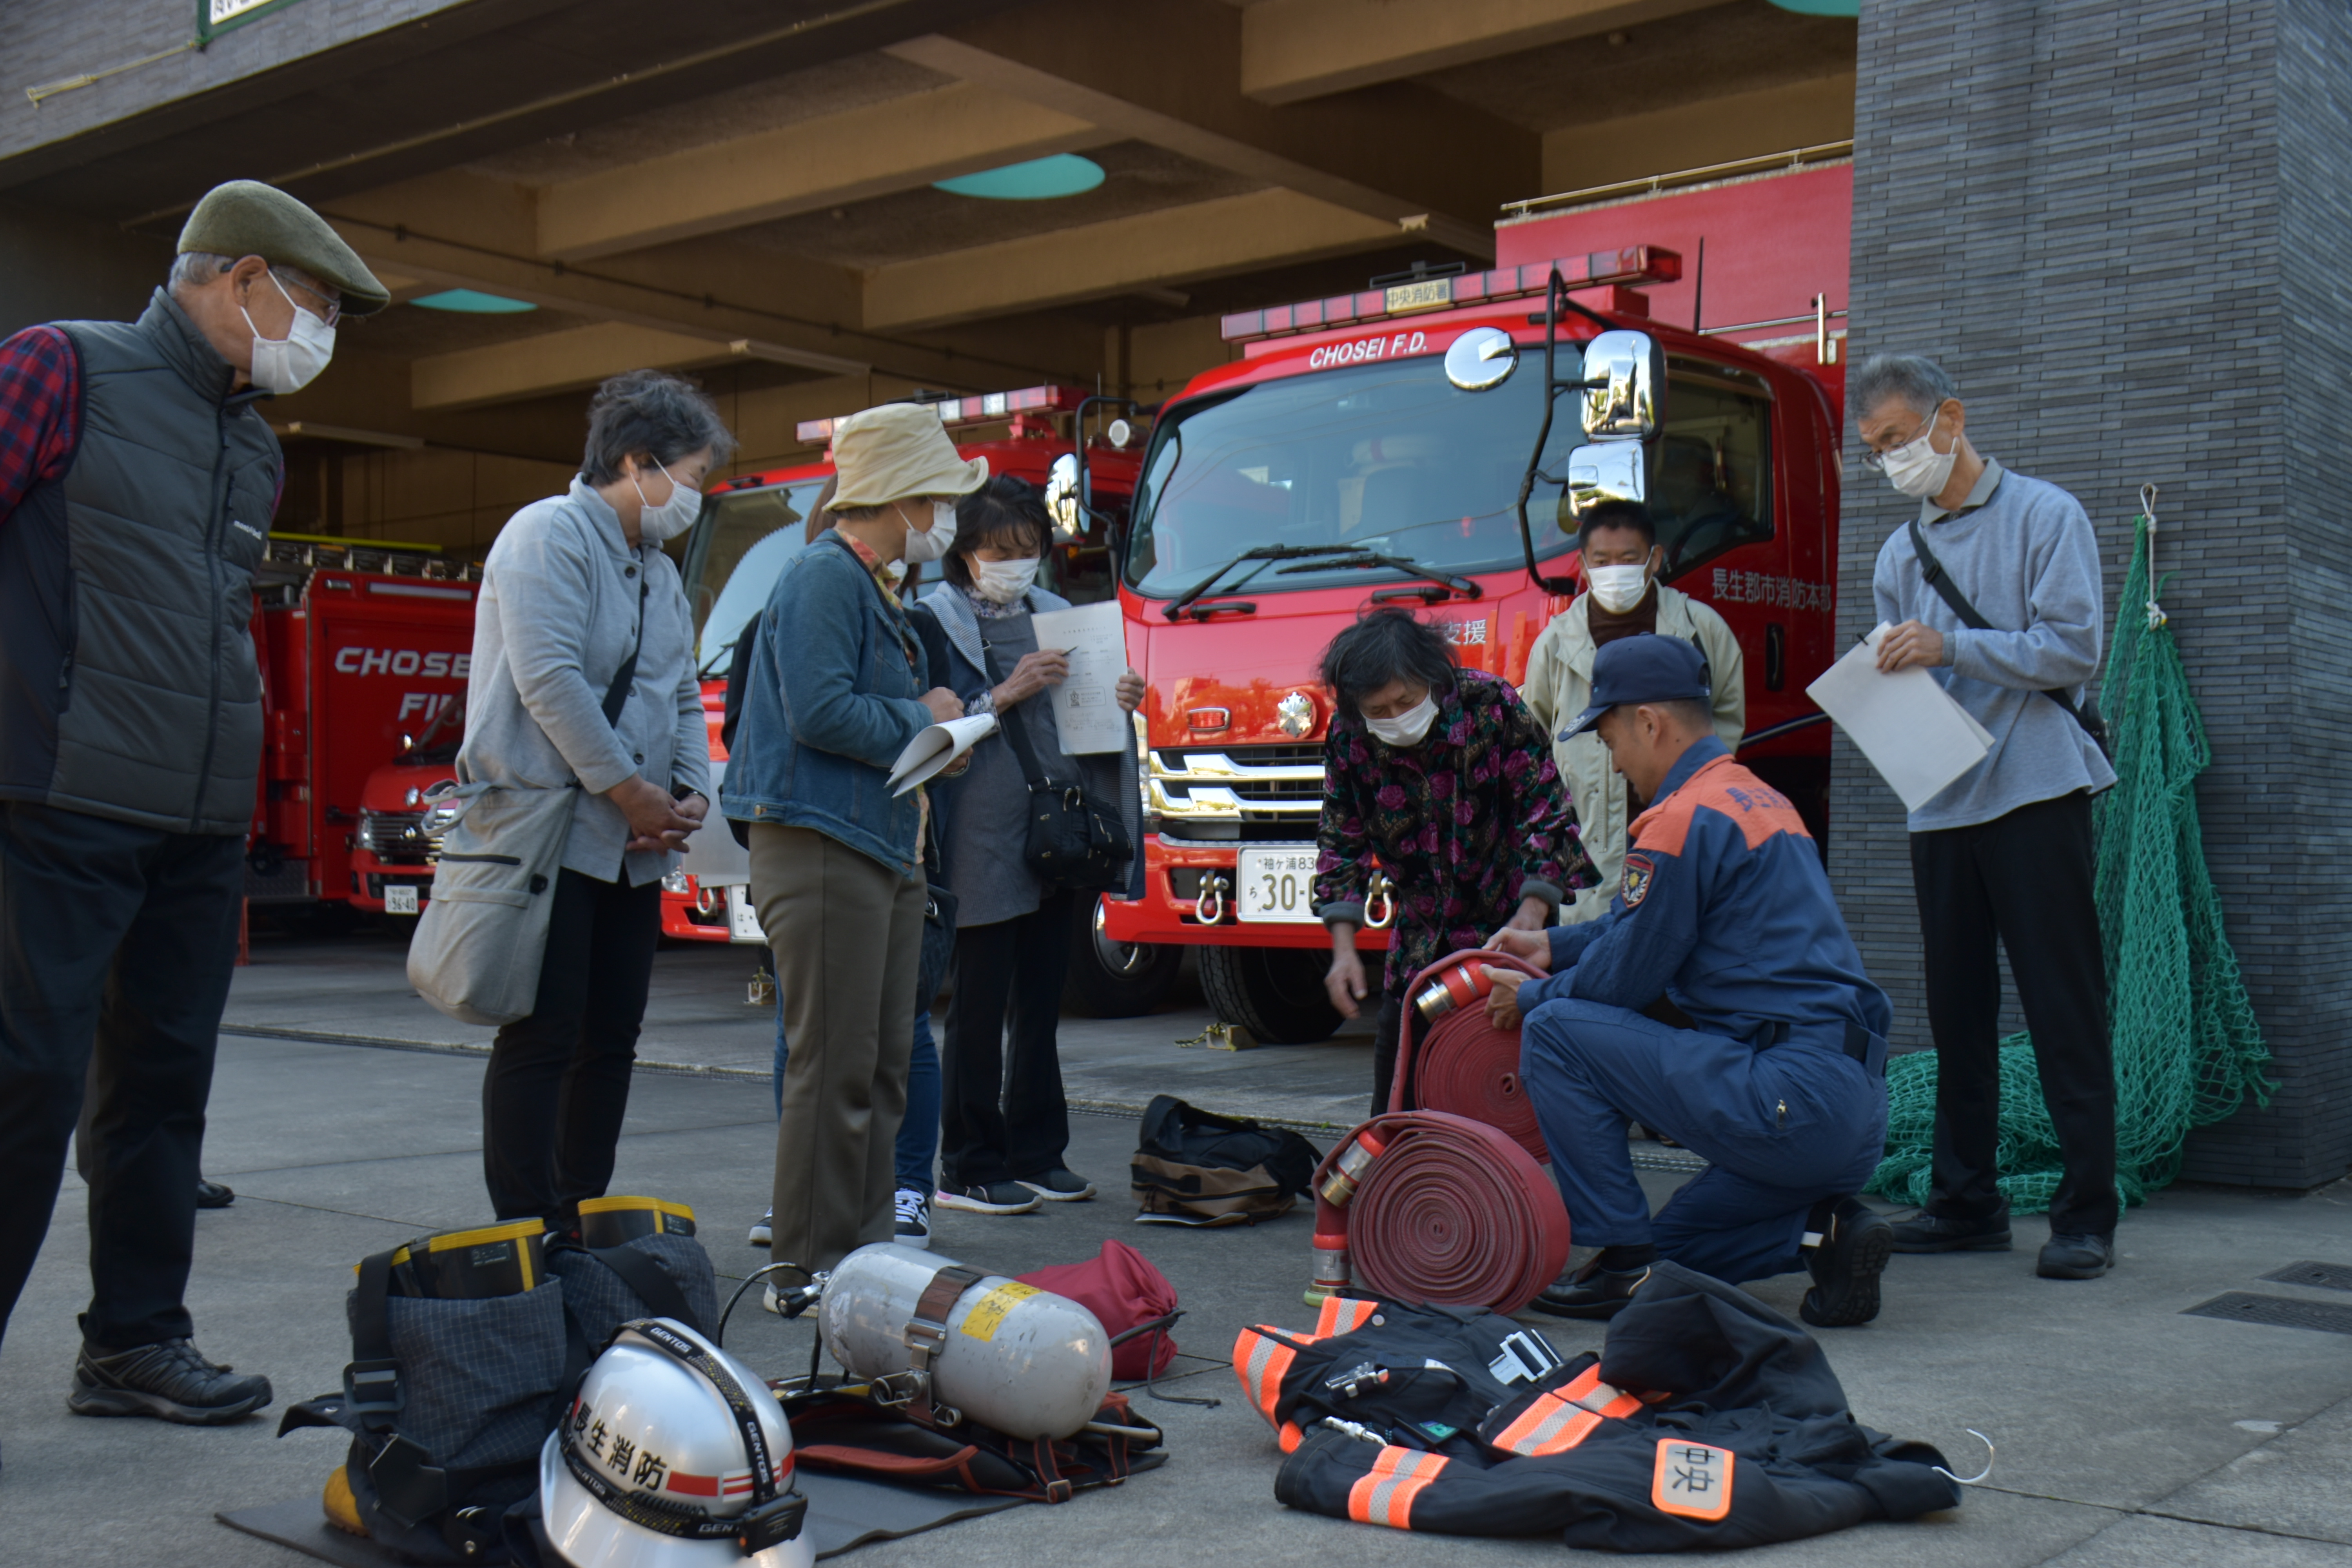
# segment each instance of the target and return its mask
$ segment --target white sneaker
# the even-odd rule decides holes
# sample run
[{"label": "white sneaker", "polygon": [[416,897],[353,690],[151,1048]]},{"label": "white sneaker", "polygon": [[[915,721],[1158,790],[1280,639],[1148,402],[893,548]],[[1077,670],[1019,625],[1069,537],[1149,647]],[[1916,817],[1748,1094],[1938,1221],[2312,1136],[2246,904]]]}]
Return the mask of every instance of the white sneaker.
[{"label": "white sneaker", "polygon": [[748,1238],[749,1244],[756,1247],[766,1247],[772,1246],[772,1208],[763,1214],[761,1219],[750,1227]]},{"label": "white sneaker", "polygon": [[898,1244],[916,1248],[928,1249],[930,1237],[930,1200],[924,1193],[911,1189],[899,1189],[895,1195],[896,1229],[894,1239]]},{"label": "white sneaker", "polygon": [[1013,1215],[1032,1212],[1038,1207],[1040,1200],[1034,1193],[1016,1183],[1002,1182],[994,1184],[982,1184],[961,1188],[941,1186],[935,1201],[938,1207],[989,1215]]},{"label": "white sneaker", "polygon": [[767,1312],[782,1315],[778,1293],[773,1283],[770,1282],[764,1286],[761,1305]]}]

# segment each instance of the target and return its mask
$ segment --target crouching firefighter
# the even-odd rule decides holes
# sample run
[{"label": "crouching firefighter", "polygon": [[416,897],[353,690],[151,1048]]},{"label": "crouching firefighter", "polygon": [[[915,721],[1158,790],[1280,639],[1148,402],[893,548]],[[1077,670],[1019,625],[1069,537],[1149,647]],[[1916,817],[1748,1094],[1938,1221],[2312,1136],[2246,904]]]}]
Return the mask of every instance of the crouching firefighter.
[{"label": "crouching firefighter", "polygon": [[[1659,1258],[1733,1284],[1808,1268],[1813,1279],[1800,1312],[1813,1326],[1849,1326],[1874,1319],[1891,1238],[1886,1223],[1853,1198],[1881,1158],[1888,1110],[1884,1072],[1890,1005],[1866,975],[1810,837],[1789,800],[1737,763],[1713,731],[1706,664],[1693,644],[1652,634],[1612,641],[1596,656],[1592,704],[1559,739],[1595,728],[1637,797],[1652,803],[1634,823],[1619,892],[1600,921],[1538,932],[1499,931],[1489,944],[1549,970],[1540,979],[1495,968],[1489,1015],[1503,1028],[1524,1017],[1522,1075],[1580,1243],[1602,1247],[1600,1255],[1540,1294],[1533,1307],[1561,1317],[1607,1319],[1626,1304]],[[1629,1120],[1685,1145],[1710,1162],[1653,1220],[1626,1146]]]}]

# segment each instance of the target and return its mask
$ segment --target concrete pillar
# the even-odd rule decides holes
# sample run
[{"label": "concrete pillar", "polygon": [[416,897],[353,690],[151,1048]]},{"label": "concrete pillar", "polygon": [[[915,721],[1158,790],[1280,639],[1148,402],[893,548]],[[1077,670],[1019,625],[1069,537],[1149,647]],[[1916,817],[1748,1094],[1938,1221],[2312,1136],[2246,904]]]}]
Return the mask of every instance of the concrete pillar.
[{"label": "concrete pillar", "polygon": [[[2199,788],[2206,853],[2283,1087],[2266,1111],[2248,1110],[2192,1138],[2187,1178],[2305,1188],[2342,1175],[2352,1158],[2352,295],[2348,295],[2352,11],[2333,0],[1874,0],[1861,15],[1851,353],[1916,352],[1937,359],[1957,378],[1979,449],[2078,495],[2100,531],[2112,626],[2141,483],[2161,486],[2163,595],[2209,729],[2215,759]],[[1927,1045],[1917,929],[1900,805],[1856,752],[1840,741],[1833,767],[1831,871],[1874,975],[1895,1000],[1900,1045]],[[1915,508],[1856,462],[1849,437],[1840,565],[1841,645],[1872,624],[1871,569],[1881,542]]]}]

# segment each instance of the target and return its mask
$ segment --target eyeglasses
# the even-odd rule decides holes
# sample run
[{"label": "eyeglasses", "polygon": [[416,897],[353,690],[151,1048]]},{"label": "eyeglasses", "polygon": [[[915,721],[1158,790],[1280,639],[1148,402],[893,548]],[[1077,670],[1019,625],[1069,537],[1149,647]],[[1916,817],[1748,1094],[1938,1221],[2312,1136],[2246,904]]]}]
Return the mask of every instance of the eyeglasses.
[{"label": "eyeglasses", "polygon": [[1938,404],[1923,423],[1908,436],[1897,441],[1891,442],[1885,449],[1866,448],[1859,459],[1864,467],[1874,471],[1884,471],[1887,454],[1915,442],[1933,429],[1936,420],[1939,416],[1942,405]]},{"label": "eyeglasses", "polygon": [[319,303],[316,312],[326,326],[332,328],[338,324],[341,313],[340,301],[328,297],[313,288],[290,276],[283,270],[273,267],[270,270],[271,276],[283,287],[299,291]]}]

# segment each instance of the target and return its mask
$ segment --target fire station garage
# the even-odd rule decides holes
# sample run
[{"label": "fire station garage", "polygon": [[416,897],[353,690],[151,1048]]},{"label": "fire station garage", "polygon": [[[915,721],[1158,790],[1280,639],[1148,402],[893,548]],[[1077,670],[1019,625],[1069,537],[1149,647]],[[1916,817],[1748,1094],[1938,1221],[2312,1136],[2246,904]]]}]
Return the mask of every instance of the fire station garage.
[{"label": "fire station garage", "polygon": [[[2345,757],[2345,452],[2352,301],[2333,278],[2352,219],[2319,194],[2341,188],[2352,105],[2342,86],[2352,26],[2329,0],[1935,0],[1858,8],[1853,0],[867,0],[858,5],[731,0],[96,0],[0,9],[0,332],[47,320],[136,315],[197,197],[226,178],[268,179],[316,206],[393,290],[394,307],[343,329],[332,374],[271,407],[289,460],[279,532],[421,544],[477,559],[515,507],[562,489],[578,458],[587,389],[645,365],[698,376],[741,439],[737,474],[819,460],[828,418],[917,393],[967,399],[1041,388],[1056,409],[1096,392],[1153,405],[1239,353],[1229,317],[1496,268],[1514,221],[1817,168],[1849,183],[1851,207],[1732,237],[1623,232],[1607,244],[1673,246],[1685,271],[1649,302],[1661,315],[1841,374],[1846,349],[1928,353],[1958,378],[1979,446],[2080,495],[2100,530],[2112,617],[2142,483],[2167,496],[2166,595],[2215,753],[2200,786],[2206,853],[2273,1058],[2275,1094],[2191,1142],[2190,1176],[2298,1188],[2333,1178],[2352,1160]],[[1900,1047],[1925,1045],[1917,933],[1899,809],[1843,741],[1829,784],[1831,873],[1872,971],[1895,998]],[[1833,552],[1838,646],[1870,628],[1870,564],[1902,509],[1849,444],[1821,482],[1845,494]],[[981,402],[966,422],[1014,437],[1011,405]]]}]

